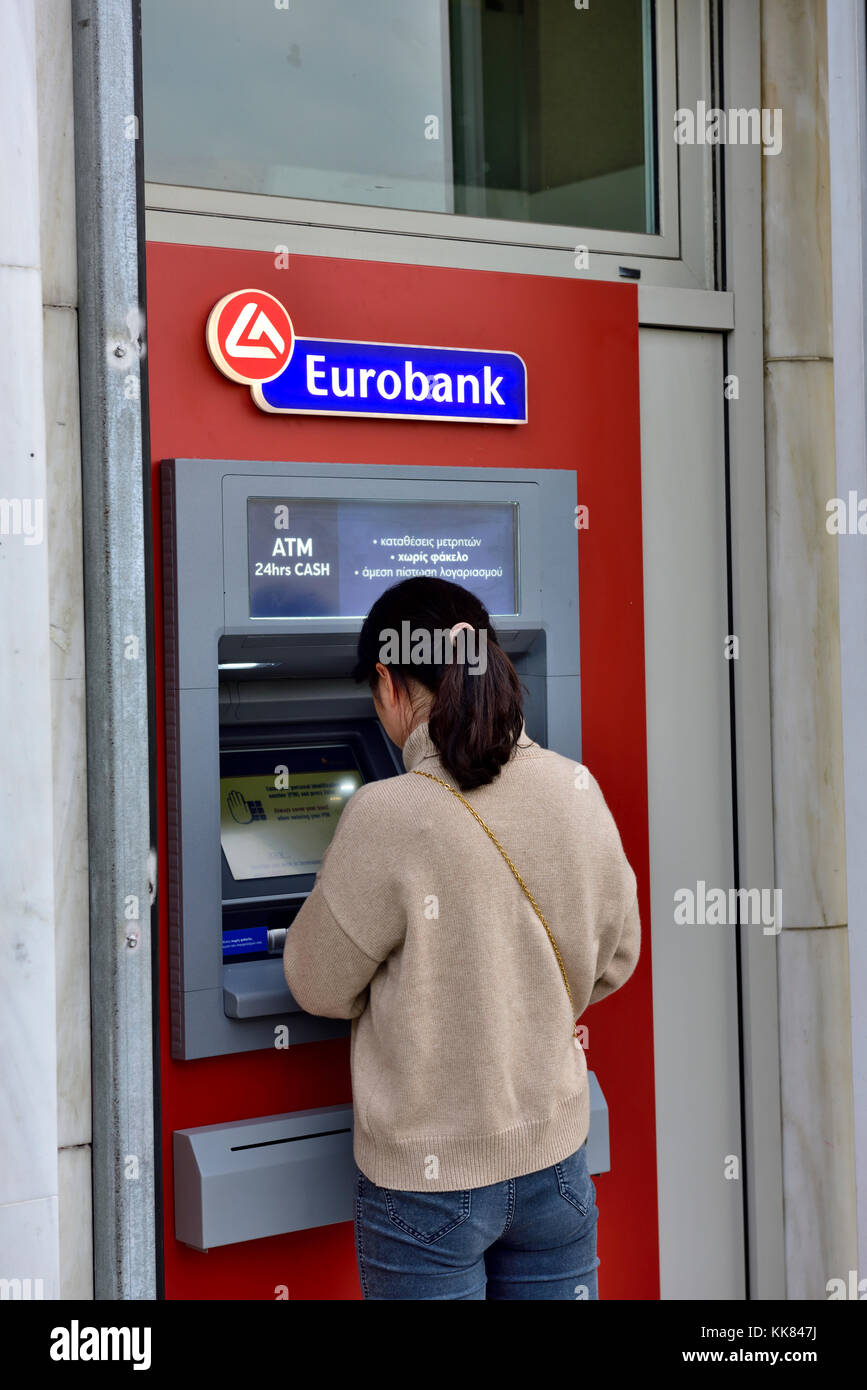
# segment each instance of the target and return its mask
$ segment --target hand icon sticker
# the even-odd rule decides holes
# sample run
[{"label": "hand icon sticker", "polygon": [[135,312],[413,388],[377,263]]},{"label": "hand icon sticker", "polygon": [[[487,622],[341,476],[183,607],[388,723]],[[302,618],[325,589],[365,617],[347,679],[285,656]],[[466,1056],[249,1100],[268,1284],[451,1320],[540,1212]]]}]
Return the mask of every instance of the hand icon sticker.
[{"label": "hand icon sticker", "polygon": [[243,794],[236,790],[231,790],[227,797],[227,805],[233,819],[239,824],[250,824],[254,818],[253,814]]}]

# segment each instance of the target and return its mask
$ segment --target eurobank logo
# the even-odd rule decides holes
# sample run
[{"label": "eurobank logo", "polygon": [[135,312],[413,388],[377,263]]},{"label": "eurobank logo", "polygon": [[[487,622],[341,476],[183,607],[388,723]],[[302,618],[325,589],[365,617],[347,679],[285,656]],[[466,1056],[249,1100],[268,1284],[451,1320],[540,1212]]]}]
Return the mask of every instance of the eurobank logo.
[{"label": "eurobank logo", "polygon": [[294,330],[287,311],[277,299],[263,291],[248,289],[227,294],[211,309],[206,326],[206,341],[212,360],[229,379],[242,384],[254,385],[272,379],[284,370],[291,358],[294,346]]},{"label": "eurobank logo", "polygon": [[288,312],[274,296],[256,289],[245,289],[225,295],[209,313],[205,338],[212,361],[229,380],[249,386],[255,404],[264,411],[276,414],[310,414],[497,424],[527,423],[527,383],[525,362],[514,352],[297,337]]}]

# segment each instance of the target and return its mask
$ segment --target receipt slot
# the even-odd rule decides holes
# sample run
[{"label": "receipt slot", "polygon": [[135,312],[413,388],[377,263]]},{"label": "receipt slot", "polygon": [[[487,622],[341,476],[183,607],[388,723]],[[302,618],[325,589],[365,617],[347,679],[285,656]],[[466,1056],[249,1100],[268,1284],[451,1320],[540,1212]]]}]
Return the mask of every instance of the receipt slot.
[{"label": "receipt slot", "polygon": [[[351,679],[361,624],[383,590],[412,575],[434,574],[467,586],[481,597],[524,686],[526,727],[535,740],[577,760],[580,755],[577,537],[574,525],[576,475],[567,471],[422,468],[176,459],[162,462],[171,1047],[174,1058],[190,1060],[333,1038],[349,1032],[349,1022],[306,1015],[284,984],[281,949],[348,800],[362,783],[403,773],[400,755],[375,718],[370,692]],[[234,1124],[175,1132],[176,1234],[197,1248],[347,1219],[344,1177],[351,1167],[351,1126],[340,1116],[312,1111],[303,1117],[267,1116],[238,1138]],[[280,1203],[265,1200],[281,1170],[295,1187]],[[219,1214],[229,1202],[235,1210],[231,1223]]]}]

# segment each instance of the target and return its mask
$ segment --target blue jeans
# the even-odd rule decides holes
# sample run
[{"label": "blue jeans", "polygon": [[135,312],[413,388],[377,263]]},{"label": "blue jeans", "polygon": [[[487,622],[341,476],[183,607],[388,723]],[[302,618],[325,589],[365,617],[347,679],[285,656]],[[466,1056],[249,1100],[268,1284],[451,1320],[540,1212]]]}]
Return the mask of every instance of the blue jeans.
[{"label": "blue jeans", "polygon": [[356,1169],[355,1240],[363,1298],[375,1300],[580,1300],[598,1298],[597,1277],[595,1187],[589,1174],[585,1144],[568,1158],[545,1169],[485,1187],[454,1191],[418,1192],[379,1188]]}]

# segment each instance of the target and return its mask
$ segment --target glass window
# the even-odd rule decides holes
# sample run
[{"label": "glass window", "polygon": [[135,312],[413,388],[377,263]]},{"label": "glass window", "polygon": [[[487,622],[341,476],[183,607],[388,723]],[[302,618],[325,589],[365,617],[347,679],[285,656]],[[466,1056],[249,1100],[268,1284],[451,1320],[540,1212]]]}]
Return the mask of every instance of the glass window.
[{"label": "glass window", "polygon": [[290,0],[285,9],[275,0],[142,0],[145,169],[151,182],[545,224],[654,233],[657,229],[654,146],[652,0],[605,0],[577,10],[574,0]]}]

